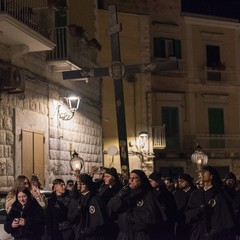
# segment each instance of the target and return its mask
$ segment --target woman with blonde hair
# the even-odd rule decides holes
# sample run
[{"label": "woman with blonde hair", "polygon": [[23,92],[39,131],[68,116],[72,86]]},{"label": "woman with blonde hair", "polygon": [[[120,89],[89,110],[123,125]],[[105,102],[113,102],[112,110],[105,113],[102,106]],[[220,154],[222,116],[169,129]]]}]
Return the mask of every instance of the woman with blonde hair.
[{"label": "woman with blonde hair", "polygon": [[11,209],[11,207],[13,203],[16,199],[16,194],[19,188],[24,187],[22,186],[28,187],[31,192],[33,196],[34,197],[35,197],[41,207],[45,208],[46,204],[46,201],[44,197],[45,196],[39,197],[41,195],[39,190],[37,195],[36,192],[36,188],[35,186],[32,190],[32,185],[30,181],[27,176],[23,175],[19,175],[15,180],[14,185],[6,197],[5,204],[5,209],[8,214]]},{"label": "woman with blonde hair", "polygon": [[31,191],[31,184],[27,176],[23,175],[19,175],[15,180],[14,185],[6,197],[5,204],[5,209],[8,214],[10,210],[13,203],[16,199],[16,194],[19,188],[25,186],[29,188]]},{"label": "woman with blonde hair", "polygon": [[4,228],[6,232],[11,234],[14,239],[29,240],[40,240],[44,232],[44,226],[45,222],[44,211],[43,209],[32,195],[29,188],[24,186],[18,188],[16,195],[16,199],[12,205],[10,210],[7,216],[6,223],[4,224]]}]

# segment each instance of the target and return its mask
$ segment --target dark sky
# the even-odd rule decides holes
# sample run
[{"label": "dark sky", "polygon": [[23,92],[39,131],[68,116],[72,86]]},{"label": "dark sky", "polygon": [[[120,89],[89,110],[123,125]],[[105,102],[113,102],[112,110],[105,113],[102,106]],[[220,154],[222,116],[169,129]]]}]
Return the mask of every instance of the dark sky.
[{"label": "dark sky", "polygon": [[182,0],[182,12],[194,13],[208,15],[221,17],[237,19],[240,19],[240,0]]}]

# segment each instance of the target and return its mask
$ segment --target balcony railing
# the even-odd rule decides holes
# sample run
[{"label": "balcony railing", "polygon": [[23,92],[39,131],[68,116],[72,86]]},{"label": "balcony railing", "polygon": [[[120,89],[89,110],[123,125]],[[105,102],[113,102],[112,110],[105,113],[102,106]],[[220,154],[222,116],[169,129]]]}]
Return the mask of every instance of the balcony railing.
[{"label": "balcony railing", "polygon": [[50,9],[48,6],[48,1],[46,0],[1,0],[0,3],[0,14],[4,13],[9,15],[28,26],[29,27],[39,33],[45,37],[49,39],[50,35],[48,28],[49,29],[52,25],[53,27],[54,19],[54,10]]},{"label": "balcony railing", "polygon": [[240,135],[236,135],[216,134],[197,134],[199,135],[191,136],[186,136],[184,140],[185,150],[186,151],[190,153],[195,148],[194,144],[198,143],[202,148],[205,153],[209,155],[209,157],[230,158],[236,157],[240,157]]},{"label": "balcony railing", "polygon": [[[187,135],[175,139],[171,137],[169,139],[165,134],[165,126],[152,126],[152,136],[153,150],[159,151],[160,150],[172,156],[172,154],[178,155],[183,153],[189,156],[192,154],[197,143],[198,143],[206,154],[211,158],[233,158],[240,157],[240,135],[214,134],[207,134]],[[178,140],[182,138],[182,142]],[[174,142],[175,145],[170,143]]]},{"label": "balcony railing", "polygon": [[161,126],[153,126],[152,129],[152,135],[153,149],[162,149],[166,148],[166,142],[165,129],[165,125]]},{"label": "balcony railing", "polygon": [[51,29],[50,36],[51,34],[51,41],[53,41],[56,45],[55,49],[49,53],[49,60],[54,61],[69,61],[80,67],[88,67],[94,63],[96,62],[97,57],[97,53],[96,49],[92,48],[88,44],[84,39],[78,36],[70,34],[69,28],[67,26]]},{"label": "balcony railing", "polygon": [[224,84],[231,83],[231,82],[233,79],[233,71],[230,69],[220,66],[219,68],[215,67],[210,67],[204,66],[203,69],[201,69],[199,73],[202,83],[209,84],[216,84],[216,83],[220,84]]}]

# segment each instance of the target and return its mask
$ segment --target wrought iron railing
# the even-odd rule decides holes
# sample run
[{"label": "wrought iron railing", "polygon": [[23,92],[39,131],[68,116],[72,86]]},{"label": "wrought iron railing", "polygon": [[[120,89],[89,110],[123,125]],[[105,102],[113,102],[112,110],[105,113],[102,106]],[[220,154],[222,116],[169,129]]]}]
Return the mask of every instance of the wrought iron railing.
[{"label": "wrought iron railing", "polygon": [[[229,158],[240,157],[240,135],[216,134],[205,134],[187,135],[175,139],[171,137],[169,139],[165,132],[165,126],[152,126],[152,136],[153,150],[163,150],[167,153],[182,153],[191,154],[194,150],[194,149],[198,143],[205,153],[209,155],[209,157]],[[171,141],[174,141],[176,143],[175,145],[171,144]],[[180,142],[179,139],[183,139]]]},{"label": "wrought iron railing", "polygon": [[55,49],[49,53],[49,60],[68,60],[81,67],[89,67],[92,63],[96,62],[97,56],[97,54],[96,49],[92,48],[85,39],[76,35],[70,33],[69,26],[64,26],[66,27],[62,27],[51,29],[50,34],[51,38],[50,40],[54,42],[56,45]]},{"label": "wrought iron railing", "polygon": [[54,16],[55,10],[51,9],[48,4],[48,0],[1,0],[0,3],[0,14],[7,14],[18,20],[45,37],[49,39],[50,35],[49,30],[54,23]]},{"label": "wrought iron railing", "polygon": [[153,126],[152,129],[152,135],[153,149],[165,149],[166,147],[166,142],[165,129],[165,125],[161,126]]},{"label": "wrought iron railing", "polygon": [[240,135],[215,134],[196,134],[198,135],[186,136],[184,138],[184,147],[186,152],[192,152],[197,143],[200,145],[204,152],[210,155],[210,156],[233,157],[240,156]]},{"label": "wrought iron railing", "polygon": [[197,74],[198,74],[200,78],[202,83],[207,84],[217,84],[215,83],[221,84],[225,84],[230,83],[233,81],[234,77],[233,77],[234,72],[229,68],[223,67],[225,66],[213,67],[215,68],[211,67],[204,66],[203,69],[199,69]]}]

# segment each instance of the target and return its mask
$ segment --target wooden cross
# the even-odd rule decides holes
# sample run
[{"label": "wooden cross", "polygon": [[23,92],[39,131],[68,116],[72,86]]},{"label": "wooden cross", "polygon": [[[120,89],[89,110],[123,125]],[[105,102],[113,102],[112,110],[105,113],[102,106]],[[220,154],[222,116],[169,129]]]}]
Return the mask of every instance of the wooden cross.
[{"label": "wooden cross", "polygon": [[120,50],[119,37],[119,33],[122,29],[121,24],[118,23],[116,7],[115,5],[111,5],[108,7],[109,15],[109,26],[108,34],[111,39],[111,45],[112,63],[110,67],[98,68],[90,69],[92,68],[83,68],[80,70],[69,71],[63,72],[63,80],[81,80],[85,78],[98,77],[111,76],[114,81],[115,103],[116,105],[117,121],[119,148],[121,168],[122,174],[129,175],[129,164],[128,151],[127,136],[125,114],[123,87],[122,79],[126,75],[134,74],[139,73],[150,72],[156,70],[158,71],[178,69],[177,61],[167,61],[156,64],[155,63],[151,63],[125,66],[121,61]]}]

